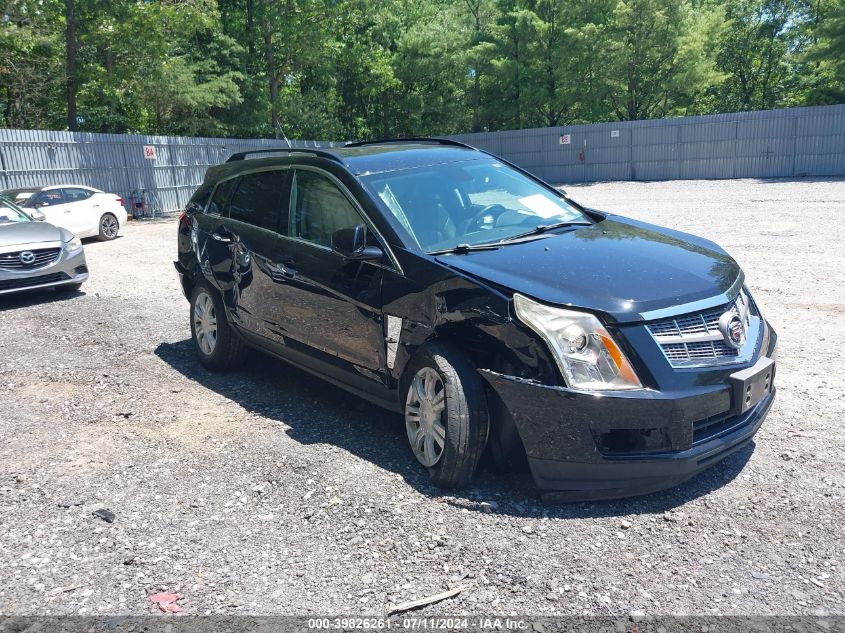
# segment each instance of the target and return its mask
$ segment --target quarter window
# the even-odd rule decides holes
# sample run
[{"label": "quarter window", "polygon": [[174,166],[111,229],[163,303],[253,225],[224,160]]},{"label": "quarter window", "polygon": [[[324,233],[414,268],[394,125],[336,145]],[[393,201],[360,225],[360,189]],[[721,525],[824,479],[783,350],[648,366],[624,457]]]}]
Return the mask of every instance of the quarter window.
[{"label": "quarter window", "polygon": [[292,193],[289,235],[330,248],[332,234],[339,229],[352,227],[364,223],[356,209],[336,185],[327,178],[318,174],[300,169],[296,174],[295,182]]},{"label": "quarter window", "polygon": [[278,231],[281,203],[287,172],[282,170],[274,170],[243,175],[231,200],[229,217],[233,219],[272,231]]},{"label": "quarter window", "polygon": [[213,215],[228,216],[228,204],[230,196],[236,180],[231,179],[219,183],[216,188],[209,204],[207,212]]}]

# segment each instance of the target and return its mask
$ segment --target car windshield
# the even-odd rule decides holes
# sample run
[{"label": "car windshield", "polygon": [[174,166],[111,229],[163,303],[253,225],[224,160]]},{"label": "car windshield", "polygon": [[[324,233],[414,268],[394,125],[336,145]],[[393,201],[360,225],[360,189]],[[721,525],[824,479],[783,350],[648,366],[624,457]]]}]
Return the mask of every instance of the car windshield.
[{"label": "car windshield", "polygon": [[0,196],[7,198],[12,201],[21,206],[29,199],[33,196],[36,191],[31,189],[11,189],[0,192]]},{"label": "car windshield", "polygon": [[451,249],[459,245],[472,245],[494,243],[533,231],[538,227],[565,223],[588,224],[590,220],[566,200],[523,174],[494,159],[483,159],[427,166],[370,175],[361,178],[366,188],[385,205],[422,249],[429,252]]},{"label": "car windshield", "polygon": [[27,222],[31,221],[30,219],[19,207],[4,196],[0,196],[0,225],[10,223]]}]

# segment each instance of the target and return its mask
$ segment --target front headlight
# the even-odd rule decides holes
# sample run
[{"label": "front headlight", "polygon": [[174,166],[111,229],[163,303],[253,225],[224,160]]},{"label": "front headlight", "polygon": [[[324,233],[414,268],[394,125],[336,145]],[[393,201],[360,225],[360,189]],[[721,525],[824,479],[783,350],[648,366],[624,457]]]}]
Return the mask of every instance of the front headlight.
[{"label": "front headlight", "polygon": [[546,341],[568,386],[575,389],[588,390],[613,390],[642,388],[641,384],[628,360],[596,317],[588,313],[558,308],[539,303],[519,294],[514,294],[514,303],[517,316]]},{"label": "front headlight", "polygon": [[82,249],[82,244],[80,238],[74,236],[67,242],[66,242],[64,247],[66,252],[71,253],[75,252]]},{"label": "front headlight", "polygon": [[743,304],[746,307],[749,314],[754,316],[761,317],[761,312],[759,304],[755,298],[751,294],[747,287],[744,286],[740,291],[738,298]]}]

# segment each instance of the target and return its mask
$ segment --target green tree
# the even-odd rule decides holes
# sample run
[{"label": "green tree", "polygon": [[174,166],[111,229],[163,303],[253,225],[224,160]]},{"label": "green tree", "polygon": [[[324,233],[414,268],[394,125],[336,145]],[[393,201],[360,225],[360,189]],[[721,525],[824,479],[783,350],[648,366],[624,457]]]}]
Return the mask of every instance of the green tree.
[{"label": "green tree", "polygon": [[559,125],[568,123],[631,119],[845,101],[845,0],[378,0],[5,0],[0,29],[0,123],[14,127],[79,128],[93,131],[223,135],[245,137],[372,138]]},{"label": "green tree", "polygon": [[719,92],[716,109],[724,111],[763,109],[795,104],[797,80],[793,53],[798,25],[795,17],[800,15],[800,4],[793,0],[729,0],[726,4],[727,24],[723,30],[717,60],[717,68],[727,76]]},{"label": "green tree", "polygon": [[801,60],[802,64],[800,74],[806,90],[806,102],[811,105],[845,103],[845,0],[817,0],[809,5],[806,26],[807,37],[805,41],[806,52]]},{"label": "green tree", "polygon": [[60,25],[63,21],[63,5],[58,2],[39,2],[35,0],[15,0],[6,3],[0,25],[0,118],[4,127],[62,129],[66,117],[64,83],[63,36]]},{"label": "green tree", "polygon": [[708,10],[703,6],[695,7],[686,0],[620,0],[613,11],[606,32],[606,40],[598,46],[597,53],[605,63],[604,80],[605,98],[612,114],[622,120],[637,120],[685,113],[706,90],[723,79],[716,69],[714,43],[716,33],[724,26],[719,11]]},{"label": "green tree", "polygon": [[409,18],[410,25],[399,37],[393,60],[395,76],[401,85],[399,96],[399,118],[394,129],[395,133],[402,136],[446,134],[468,129],[470,125],[466,101],[466,90],[469,73],[463,53],[466,46],[466,31],[455,27],[459,19],[457,5],[443,6],[432,2],[425,10]]}]

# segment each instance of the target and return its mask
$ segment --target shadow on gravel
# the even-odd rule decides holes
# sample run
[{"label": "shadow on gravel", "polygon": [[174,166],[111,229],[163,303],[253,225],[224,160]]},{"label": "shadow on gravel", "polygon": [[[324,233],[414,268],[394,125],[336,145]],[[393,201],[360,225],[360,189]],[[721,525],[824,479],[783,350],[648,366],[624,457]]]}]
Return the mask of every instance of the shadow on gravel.
[{"label": "shadow on gravel", "polygon": [[120,234],[111,240],[102,240],[97,236],[92,236],[84,238],[81,240],[83,244],[86,249],[92,248],[96,248],[101,245],[105,245],[111,243],[113,244],[120,241],[125,237],[123,234]]},{"label": "shadow on gravel", "polygon": [[601,517],[645,513],[664,513],[723,486],[739,474],[755,449],[753,443],[702,474],[670,490],[632,499],[549,505],[542,503],[529,474],[498,474],[483,464],[469,489],[444,491],[431,485],[423,468],[416,463],[408,447],[402,418],[283,362],[254,352],[243,369],[225,373],[215,373],[204,369],[196,359],[192,341],[187,339],[176,343],[162,343],[154,350],[157,356],[186,377],[258,414],[289,426],[288,436],[303,444],[331,444],[399,475],[422,494],[469,511],[491,511],[480,502],[494,502],[492,512],[510,516],[558,518],[563,519]]},{"label": "shadow on gravel", "polygon": [[61,302],[75,299],[87,295],[83,290],[77,290],[73,291],[67,290],[43,289],[45,290],[28,290],[6,295],[0,295],[0,311],[12,309],[29,307],[43,304]]}]

